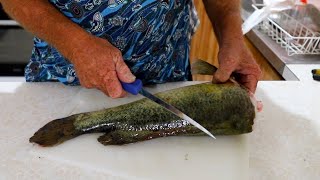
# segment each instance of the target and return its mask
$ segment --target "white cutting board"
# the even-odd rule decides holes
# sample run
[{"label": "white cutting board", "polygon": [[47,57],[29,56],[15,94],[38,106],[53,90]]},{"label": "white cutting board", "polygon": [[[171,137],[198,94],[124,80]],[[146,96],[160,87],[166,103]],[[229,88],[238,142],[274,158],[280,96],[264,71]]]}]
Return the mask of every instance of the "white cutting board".
[{"label": "white cutting board", "polygon": [[75,165],[106,172],[113,176],[131,179],[193,179],[197,178],[202,179],[246,179],[248,168],[248,155],[246,145],[246,141],[244,137],[220,137],[214,142],[208,138],[197,138],[177,137],[165,138],[139,143],[123,146],[104,146],[99,144],[96,140],[97,135],[86,135],[53,148],[44,148],[34,147],[29,152],[37,157],[68,163],[71,163]]},{"label": "white cutting board", "polygon": [[[67,116],[71,114],[101,109],[127,103],[142,98],[138,96],[130,96],[126,98],[114,100],[104,96],[100,91],[83,89],[76,87],[64,87],[58,84],[45,84],[28,85],[22,84],[15,90],[14,95],[10,96],[1,95],[6,98],[0,100],[4,100],[12,102],[6,105],[13,111],[8,113],[7,128],[16,127],[12,130],[24,137],[24,141],[15,154],[20,161],[27,160],[31,162],[30,158],[50,164],[54,162],[74,166],[98,173],[103,173],[105,178],[109,177],[116,177],[123,179],[225,179],[248,179],[248,166],[249,168],[247,135],[235,136],[218,136],[216,140],[206,137],[173,137],[161,138],[129,145],[119,146],[103,146],[96,139],[100,134],[83,135],[55,147],[45,148],[34,145],[27,142],[28,138],[37,130],[50,120]],[[152,92],[156,92],[187,85],[194,84],[197,82],[187,82],[185,83],[171,83],[164,85],[159,85],[153,88],[148,88]],[[19,119],[16,112],[24,111],[18,114],[22,117],[24,122],[28,121],[18,128]],[[53,179],[59,177],[59,173],[54,177],[48,177]],[[15,122],[15,126],[9,125]],[[10,117],[15,119],[10,120]]]}]

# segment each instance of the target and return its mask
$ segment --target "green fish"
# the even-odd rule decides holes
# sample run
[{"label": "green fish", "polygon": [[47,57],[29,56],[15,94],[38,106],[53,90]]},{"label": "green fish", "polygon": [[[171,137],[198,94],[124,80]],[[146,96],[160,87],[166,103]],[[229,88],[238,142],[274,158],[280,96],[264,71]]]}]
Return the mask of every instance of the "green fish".
[{"label": "green fish", "polygon": [[[121,145],[163,137],[180,135],[187,136],[205,135],[202,131],[192,125],[187,121],[180,118],[159,105],[146,98],[133,102],[115,107],[92,112],[88,112],[72,115],[64,118],[51,121],[41,128],[30,138],[30,142],[38,144],[42,146],[54,146],[81,135],[89,133],[106,133],[97,139],[104,145]],[[253,132],[252,131],[255,115],[255,108],[247,91],[240,86],[232,82],[222,84],[206,83],[188,86],[162,92],[155,94],[157,96],[185,113],[215,135],[235,135]],[[216,68],[210,64],[202,61],[198,61],[193,65],[192,72],[194,73],[211,75],[215,72]]]}]

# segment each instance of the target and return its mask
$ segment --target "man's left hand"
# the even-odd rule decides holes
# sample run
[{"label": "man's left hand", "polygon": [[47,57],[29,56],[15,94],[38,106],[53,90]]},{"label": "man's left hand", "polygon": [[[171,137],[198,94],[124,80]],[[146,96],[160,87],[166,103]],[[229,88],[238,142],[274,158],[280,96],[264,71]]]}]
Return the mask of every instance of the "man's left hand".
[{"label": "man's left hand", "polygon": [[252,55],[248,49],[243,41],[238,40],[236,42],[228,44],[223,44],[220,48],[218,56],[219,67],[216,73],[214,74],[213,81],[219,83],[226,82],[230,77],[233,72],[237,75],[235,77],[237,82],[238,82],[247,88],[250,92],[254,93],[256,89],[258,81],[262,74],[258,64],[257,64]]}]

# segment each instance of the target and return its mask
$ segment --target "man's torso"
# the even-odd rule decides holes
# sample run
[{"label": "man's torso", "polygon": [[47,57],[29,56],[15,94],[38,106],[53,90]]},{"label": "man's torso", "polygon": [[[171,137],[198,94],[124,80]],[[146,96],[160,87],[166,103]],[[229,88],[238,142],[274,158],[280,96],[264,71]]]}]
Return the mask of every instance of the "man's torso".
[{"label": "man's torso", "polygon": [[[186,80],[190,77],[189,64],[189,47],[191,36],[195,29],[197,22],[197,18],[194,9],[192,0],[50,0],[50,3],[62,12],[67,17],[87,31],[96,36],[107,39],[122,52],[124,60],[134,74],[145,83],[161,83],[171,81],[181,81]],[[34,39],[35,44],[30,62],[26,68],[25,72],[27,81],[59,81],[65,84],[78,85],[79,81],[74,70],[73,65],[58,52],[55,48],[38,38]]]}]

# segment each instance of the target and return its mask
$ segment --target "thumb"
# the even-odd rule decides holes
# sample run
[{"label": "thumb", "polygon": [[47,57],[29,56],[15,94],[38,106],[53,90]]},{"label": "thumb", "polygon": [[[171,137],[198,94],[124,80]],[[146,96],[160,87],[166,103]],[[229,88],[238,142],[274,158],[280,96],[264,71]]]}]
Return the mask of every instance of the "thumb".
[{"label": "thumb", "polygon": [[223,50],[222,50],[220,51],[219,52],[218,58],[219,62],[219,67],[213,76],[213,82],[216,83],[223,83],[229,80],[229,79],[231,75],[235,70],[238,65],[239,61],[233,56],[229,54],[231,52]]},{"label": "thumb", "polygon": [[128,67],[122,59],[119,59],[116,63],[116,69],[117,75],[120,81],[127,83],[131,83],[135,81],[136,77],[133,75]]},{"label": "thumb", "polygon": [[216,83],[223,83],[227,81],[230,77],[233,71],[232,69],[226,69],[222,67],[220,67],[215,73],[213,77],[213,82]]}]

